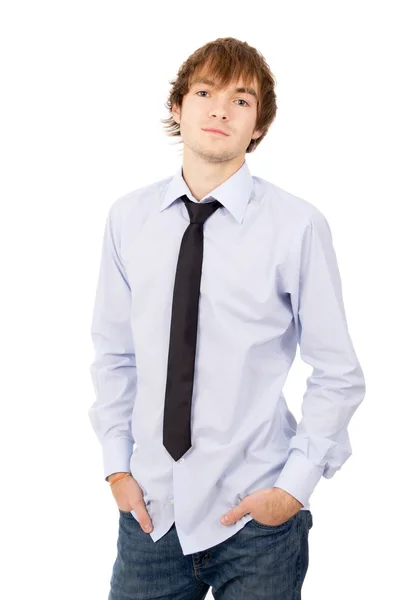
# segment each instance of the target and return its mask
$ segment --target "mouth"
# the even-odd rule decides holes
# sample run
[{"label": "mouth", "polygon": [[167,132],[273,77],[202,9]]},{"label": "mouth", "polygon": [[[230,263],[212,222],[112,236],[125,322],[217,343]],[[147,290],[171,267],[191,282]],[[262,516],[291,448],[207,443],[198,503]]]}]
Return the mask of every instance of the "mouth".
[{"label": "mouth", "polygon": [[203,129],[203,131],[204,131],[211,134],[216,135],[227,137],[229,135],[219,130],[215,129]]}]

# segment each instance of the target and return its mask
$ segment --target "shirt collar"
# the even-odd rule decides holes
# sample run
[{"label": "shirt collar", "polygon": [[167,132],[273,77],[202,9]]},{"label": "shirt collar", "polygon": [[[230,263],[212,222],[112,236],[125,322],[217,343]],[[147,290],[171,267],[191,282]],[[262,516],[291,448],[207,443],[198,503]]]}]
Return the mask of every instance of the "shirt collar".
[{"label": "shirt collar", "polygon": [[[230,177],[224,182],[208,193],[201,201],[203,203],[214,199],[219,201],[235,218],[240,224],[242,222],[245,209],[249,201],[253,188],[253,180],[246,159],[241,167]],[[182,166],[180,166],[171,180],[167,185],[164,193],[164,197],[159,210],[162,211],[170,206],[175,200],[179,199],[182,195],[186,194],[189,199],[195,202],[198,202],[192,195],[189,188],[182,175]]]}]

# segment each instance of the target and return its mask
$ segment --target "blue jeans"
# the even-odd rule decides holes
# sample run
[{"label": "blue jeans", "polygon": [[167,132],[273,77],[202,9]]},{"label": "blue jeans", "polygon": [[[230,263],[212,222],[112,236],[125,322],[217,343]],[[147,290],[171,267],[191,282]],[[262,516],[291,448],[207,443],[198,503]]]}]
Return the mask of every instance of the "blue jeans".
[{"label": "blue jeans", "polygon": [[313,524],[311,510],[301,510],[283,524],[275,526],[265,525],[253,519],[235,534],[220,544],[193,554],[183,555],[174,523],[164,536],[154,543],[149,534],[145,533],[132,514],[119,510],[119,530],[117,544],[117,554],[110,582],[109,600],[203,600],[210,588],[215,600],[241,600],[245,598],[267,600],[301,600],[301,588],[309,565],[308,533]]}]

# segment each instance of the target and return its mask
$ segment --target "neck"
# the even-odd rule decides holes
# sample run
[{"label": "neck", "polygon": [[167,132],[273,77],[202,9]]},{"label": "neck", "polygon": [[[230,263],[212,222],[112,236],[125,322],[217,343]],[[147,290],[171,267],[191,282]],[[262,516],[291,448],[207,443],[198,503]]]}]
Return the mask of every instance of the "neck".
[{"label": "neck", "polygon": [[241,168],[245,160],[245,156],[240,156],[228,161],[218,162],[206,162],[195,156],[188,155],[184,152],[182,168],[182,174],[185,181],[188,186],[193,197],[198,201],[202,199],[211,191],[220,185]]}]

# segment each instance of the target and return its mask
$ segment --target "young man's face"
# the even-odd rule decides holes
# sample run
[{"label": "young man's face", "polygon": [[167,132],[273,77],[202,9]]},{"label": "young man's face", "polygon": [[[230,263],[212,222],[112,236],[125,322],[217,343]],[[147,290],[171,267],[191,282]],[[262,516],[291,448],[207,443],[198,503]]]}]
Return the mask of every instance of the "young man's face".
[{"label": "young man's face", "polygon": [[[248,146],[251,140],[259,137],[263,131],[254,130],[257,116],[257,98],[250,93],[235,90],[244,86],[242,80],[230,83],[226,89],[217,89],[205,76],[203,81],[193,81],[190,89],[184,97],[181,108],[174,106],[172,112],[175,121],[180,124],[180,132],[184,145],[209,162],[220,162],[230,160],[240,156],[244,158]],[[223,135],[206,131],[210,128],[220,129],[228,135]],[[253,82],[251,87],[258,96],[258,90],[257,83]]]}]

